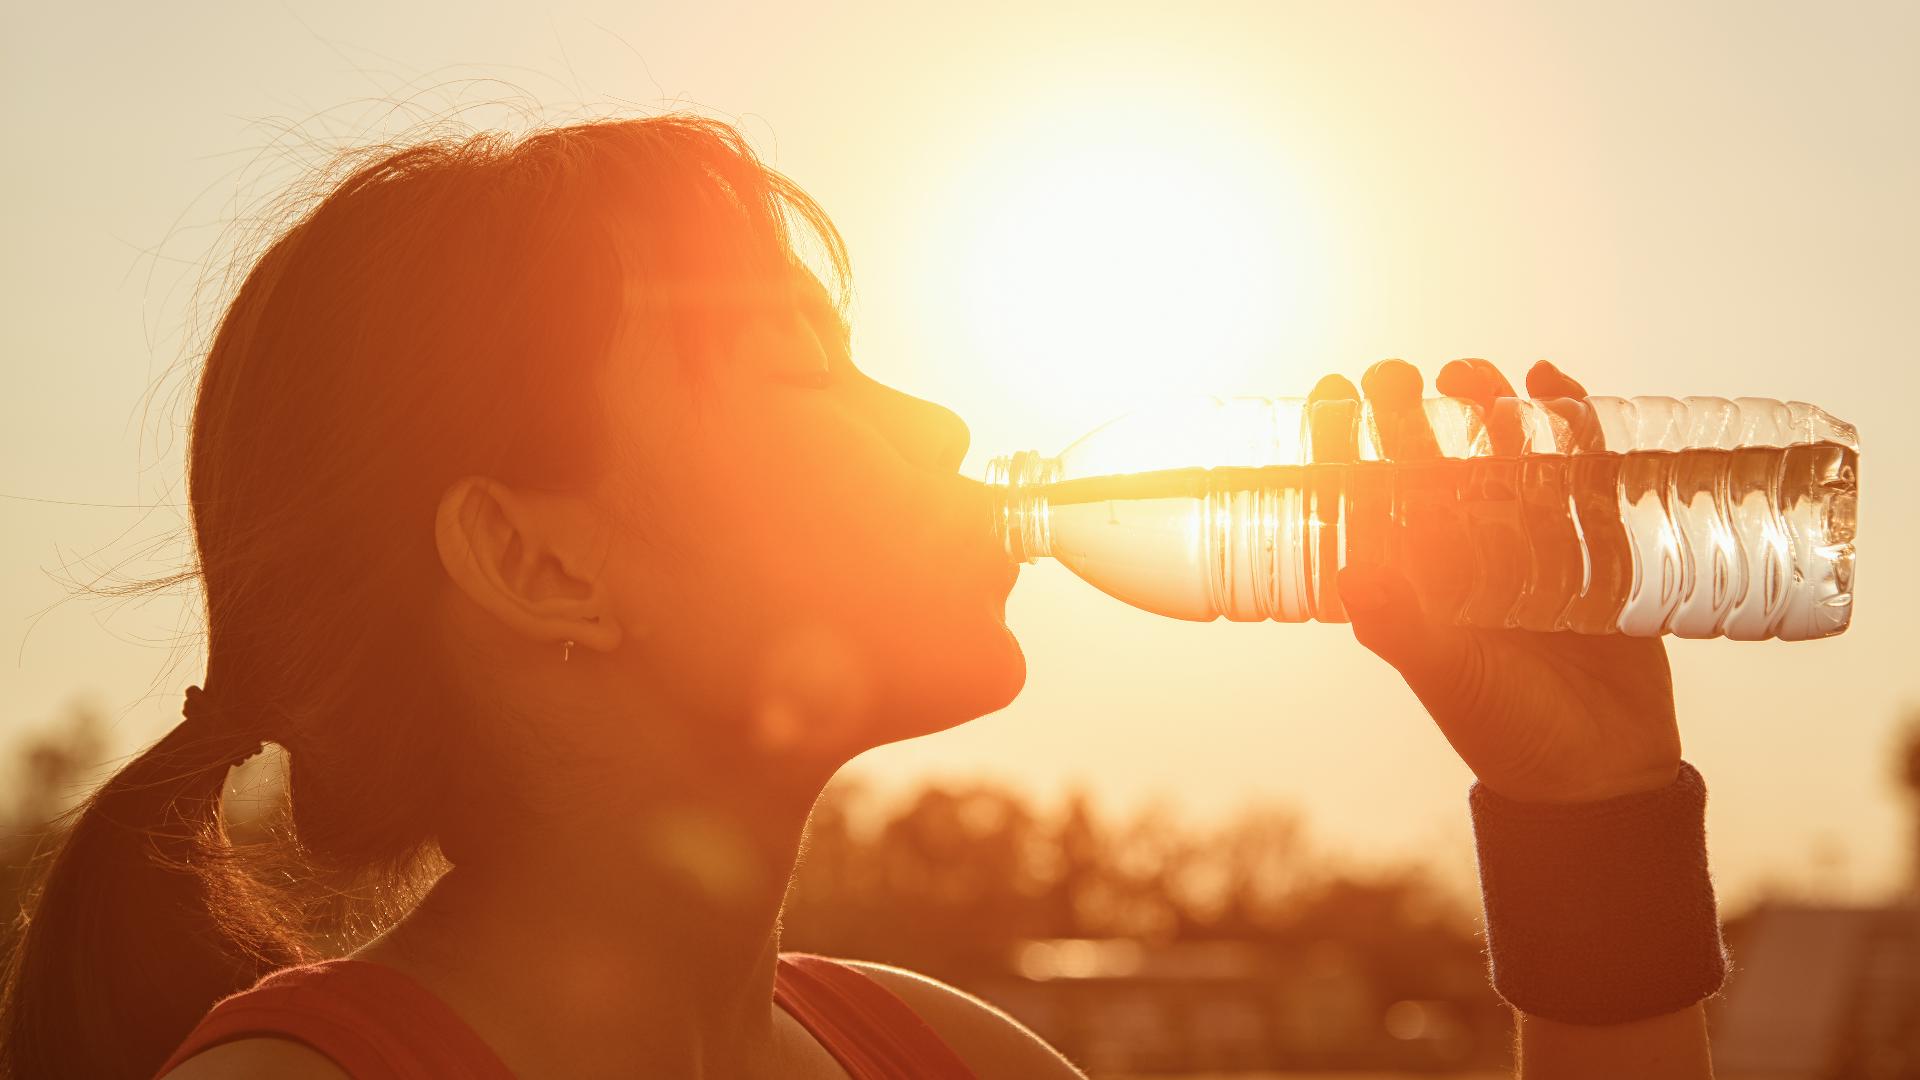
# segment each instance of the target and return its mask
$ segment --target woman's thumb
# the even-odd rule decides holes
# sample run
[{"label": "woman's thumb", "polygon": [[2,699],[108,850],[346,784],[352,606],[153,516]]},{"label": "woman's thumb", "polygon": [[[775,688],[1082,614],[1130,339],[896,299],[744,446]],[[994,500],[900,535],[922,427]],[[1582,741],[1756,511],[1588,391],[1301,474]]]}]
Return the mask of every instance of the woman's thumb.
[{"label": "woman's thumb", "polygon": [[1338,579],[1339,592],[1357,641],[1397,669],[1420,689],[1420,683],[1445,671],[1458,653],[1460,644],[1452,627],[1431,626],[1424,615],[1415,591],[1401,574],[1384,566],[1356,564],[1341,569]]}]

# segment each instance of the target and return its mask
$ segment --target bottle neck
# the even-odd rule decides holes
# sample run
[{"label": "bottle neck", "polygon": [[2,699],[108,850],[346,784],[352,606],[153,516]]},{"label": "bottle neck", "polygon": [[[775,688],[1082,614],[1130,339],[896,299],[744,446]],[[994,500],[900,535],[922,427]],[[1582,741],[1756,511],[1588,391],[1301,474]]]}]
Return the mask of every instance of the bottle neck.
[{"label": "bottle neck", "polygon": [[1039,557],[1051,554],[1050,519],[1047,487],[1060,475],[1059,459],[1046,457],[1034,451],[1023,451],[1008,456],[996,457],[989,463],[986,482],[999,490],[994,506],[992,527],[1011,561],[1030,564]]}]

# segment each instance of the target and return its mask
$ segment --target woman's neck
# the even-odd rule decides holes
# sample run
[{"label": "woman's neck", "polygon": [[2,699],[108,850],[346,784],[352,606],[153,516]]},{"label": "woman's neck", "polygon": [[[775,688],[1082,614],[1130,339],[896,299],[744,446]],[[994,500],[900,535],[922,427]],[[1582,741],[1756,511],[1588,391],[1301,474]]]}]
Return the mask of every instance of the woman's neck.
[{"label": "woman's neck", "polygon": [[484,854],[465,854],[400,924],[356,955],[401,969],[441,996],[521,1075],[609,1075],[750,1076],[782,1054],[772,999],[782,903],[817,787],[790,783],[732,786],[725,796],[633,804],[619,798],[583,798],[567,824],[505,829],[487,838]]}]

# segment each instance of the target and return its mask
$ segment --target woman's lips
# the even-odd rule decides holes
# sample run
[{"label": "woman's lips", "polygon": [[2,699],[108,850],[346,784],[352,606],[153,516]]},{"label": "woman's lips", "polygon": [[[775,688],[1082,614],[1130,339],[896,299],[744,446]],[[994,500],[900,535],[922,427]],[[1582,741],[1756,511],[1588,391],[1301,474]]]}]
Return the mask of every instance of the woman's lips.
[{"label": "woman's lips", "polygon": [[1019,564],[1009,557],[990,526],[997,493],[989,485],[956,475],[954,479],[963,486],[948,502],[950,507],[942,532],[960,549],[956,554],[969,577],[976,575],[1003,596],[1010,592],[1018,577]]}]

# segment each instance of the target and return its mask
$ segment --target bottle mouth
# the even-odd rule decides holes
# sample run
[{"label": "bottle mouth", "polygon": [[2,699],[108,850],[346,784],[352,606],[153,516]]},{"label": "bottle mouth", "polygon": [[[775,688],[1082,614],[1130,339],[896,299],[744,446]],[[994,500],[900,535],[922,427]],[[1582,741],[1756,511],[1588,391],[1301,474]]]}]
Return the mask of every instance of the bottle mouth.
[{"label": "bottle mouth", "polygon": [[996,489],[997,497],[992,500],[991,528],[1011,562],[1032,563],[1039,557],[1050,554],[1050,517],[1047,488],[1059,475],[1059,461],[1032,451],[992,458],[988,466],[984,482]]}]

